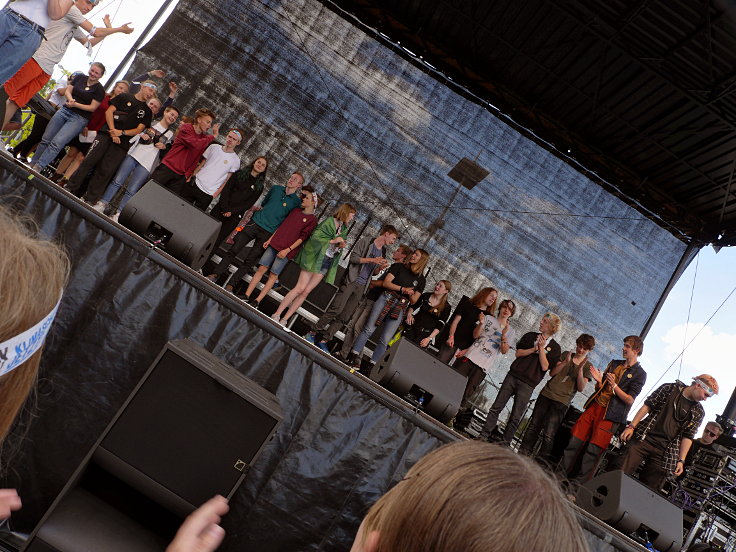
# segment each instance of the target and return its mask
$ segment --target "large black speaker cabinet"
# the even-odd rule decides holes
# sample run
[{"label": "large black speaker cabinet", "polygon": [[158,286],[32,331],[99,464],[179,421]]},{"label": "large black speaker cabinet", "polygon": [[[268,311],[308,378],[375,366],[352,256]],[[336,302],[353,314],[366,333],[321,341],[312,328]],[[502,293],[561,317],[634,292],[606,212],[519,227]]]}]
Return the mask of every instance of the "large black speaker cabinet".
[{"label": "large black speaker cabinet", "polygon": [[119,223],[152,243],[195,270],[200,269],[210,256],[220,230],[221,223],[175,194],[151,180],[132,197],[120,214]]},{"label": "large black speaker cabinet", "polygon": [[628,536],[645,528],[650,541],[659,552],[679,551],[682,545],[683,527],[683,515],[682,510],[638,481],[619,470],[615,470],[600,475],[592,479],[579,489],[576,498],[577,505]]},{"label": "large black speaker cabinet", "polygon": [[419,406],[431,416],[444,423],[450,420],[457,414],[467,382],[467,377],[460,374],[408,340],[401,339],[391,347],[373,369],[369,377],[402,398],[406,398]]},{"label": "large black speaker cabinet", "polygon": [[111,552],[161,550],[172,537],[184,517],[216,493],[231,498],[282,419],[281,409],[275,397],[193,342],[187,340],[168,343],[89,453],[33,532],[25,549],[31,552],[59,551],[64,552],[100,551]]}]

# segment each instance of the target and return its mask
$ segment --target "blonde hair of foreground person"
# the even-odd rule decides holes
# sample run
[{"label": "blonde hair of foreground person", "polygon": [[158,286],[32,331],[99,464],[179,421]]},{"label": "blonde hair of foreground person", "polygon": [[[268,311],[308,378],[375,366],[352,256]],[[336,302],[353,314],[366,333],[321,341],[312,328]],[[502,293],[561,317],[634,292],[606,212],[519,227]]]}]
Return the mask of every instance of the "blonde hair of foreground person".
[{"label": "blonde hair of foreground person", "polygon": [[[66,283],[69,271],[69,261],[65,252],[55,243],[35,237],[31,224],[12,214],[5,207],[0,207],[0,303],[3,312],[0,318],[0,344],[31,328],[45,318],[55,306]],[[4,440],[15,418],[35,384],[43,346],[26,361],[14,369],[0,377],[0,443]]]},{"label": "blonde hair of foreground person", "polygon": [[589,550],[578,522],[569,504],[554,481],[530,460],[500,446],[476,441],[465,441],[446,445],[430,453],[417,462],[400,482],[375,503],[363,520],[351,552],[531,552],[585,552]]}]

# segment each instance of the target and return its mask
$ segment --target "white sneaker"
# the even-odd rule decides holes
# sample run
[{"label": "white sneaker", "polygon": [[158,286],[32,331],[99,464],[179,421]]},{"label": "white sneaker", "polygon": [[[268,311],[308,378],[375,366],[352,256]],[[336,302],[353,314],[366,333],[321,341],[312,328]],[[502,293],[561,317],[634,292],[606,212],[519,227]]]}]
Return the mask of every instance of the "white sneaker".
[{"label": "white sneaker", "polygon": [[107,204],[101,201],[99,201],[93,205],[92,208],[96,211],[100,213],[103,213],[107,205]]},{"label": "white sneaker", "polygon": [[116,211],[110,218],[111,218],[111,220],[117,223],[120,221],[118,220],[121,212],[120,211]]}]

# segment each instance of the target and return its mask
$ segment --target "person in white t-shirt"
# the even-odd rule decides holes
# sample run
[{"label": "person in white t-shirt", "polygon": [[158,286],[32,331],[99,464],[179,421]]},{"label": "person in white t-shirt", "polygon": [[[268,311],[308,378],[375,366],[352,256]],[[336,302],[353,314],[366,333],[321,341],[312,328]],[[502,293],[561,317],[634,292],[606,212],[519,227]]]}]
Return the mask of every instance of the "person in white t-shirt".
[{"label": "person in white t-shirt", "polygon": [[18,109],[24,107],[28,102],[49,80],[57,63],[61,60],[73,38],[90,49],[111,34],[120,33],[131,34],[134,29],[127,24],[120,27],[112,27],[109,16],[104,17],[105,26],[98,28],[84,17],[92,10],[99,0],[77,0],[76,5],[62,18],[49,24],[45,31],[45,39],[32,56],[4,85],[8,98],[4,120],[9,120]]},{"label": "person in white t-shirt", "polygon": [[506,299],[500,303],[497,318],[489,314],[479,313],[479,321],[473,332],[474,341],[453,366],[454,369],[464,375],[468,376],[468,380],[464,394],[461,408],[466,406],[467,402],[492,368],[498,355],[504,355],[510,350],[510,343],[514,342],[516,337],[515,332],[509,324],[509,320],[515,312],[516,307],[513,301]]},{"label": "person in white t-shirt", "polygon": [[116,223],[121,212],[127,203],[149,178],[150,174],[158,165],[162,156],[161,152],[165,152],[168,144],[172,142],[174,134],[172,127],[176,122],[180,114],[176,107],[169,106],[164,111],[163,117],[132,140],[136,143],[131,147],[113,179],[106,189],[101,201],[93,207],[100,212],[105,212],[122,186],[127,182],[127,186],[116,211],[111,217]]},{"label": "person in white t-shirt", "polygon": [[227,133],[225,146],[214,144],[209,145],[203,154],[203,159],[185,185],[180,194],[182,198],[203,210],[207,209],[212,200],[218,196],[233,173],[240,168],[240,159],[234,150],[242,141],[242,131],[238,129],[232,129]]}]

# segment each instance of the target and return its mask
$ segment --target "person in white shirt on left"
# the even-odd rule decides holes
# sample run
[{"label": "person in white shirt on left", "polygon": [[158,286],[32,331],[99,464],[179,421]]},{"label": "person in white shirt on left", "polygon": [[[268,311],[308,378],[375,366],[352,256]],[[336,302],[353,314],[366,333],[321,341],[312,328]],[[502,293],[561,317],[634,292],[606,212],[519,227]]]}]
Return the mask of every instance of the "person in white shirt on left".
[{"label": "person in white shirt on left", "polygon": [[201,210],[206,210],[212,200],[218,196],[233,173],[240,168],[240,158],[233,150],[241,143],[243,134],[240,129],[233,129],[228,132],[225,145],[213,144],[209,145],[203,154],[203,159],[185,185],[180,194],[182,198],[191,203]]}]

